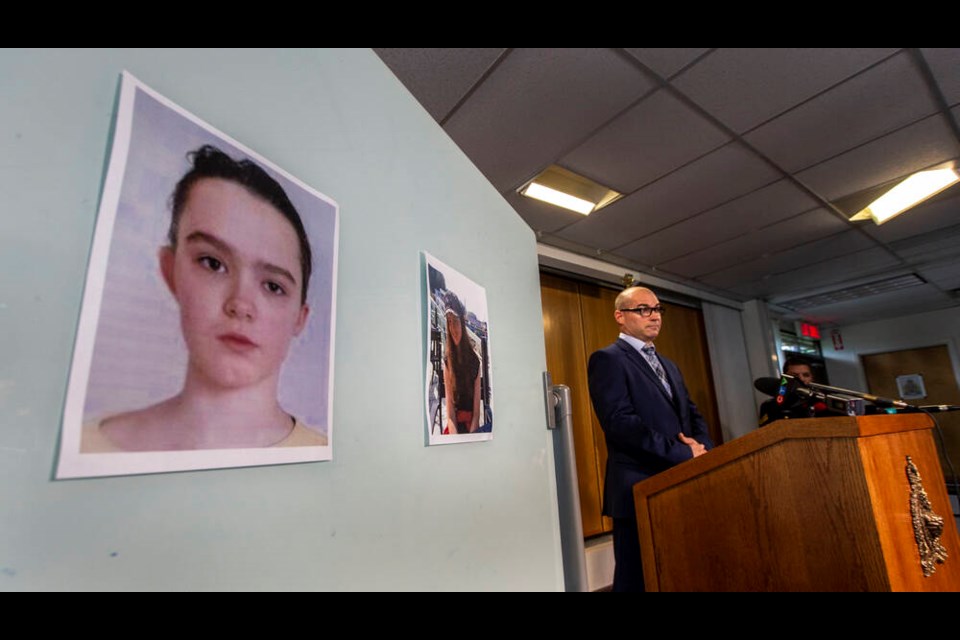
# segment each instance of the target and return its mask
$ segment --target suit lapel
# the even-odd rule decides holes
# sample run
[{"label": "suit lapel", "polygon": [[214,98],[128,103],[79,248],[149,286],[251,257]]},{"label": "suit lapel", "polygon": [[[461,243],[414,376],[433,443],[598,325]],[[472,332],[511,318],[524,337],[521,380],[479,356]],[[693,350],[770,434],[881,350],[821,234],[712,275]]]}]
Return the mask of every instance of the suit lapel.
[{"label": "suit lapel", "polygon": [[679,401],[679,369],[670,361],[658,355],[673,394],[671,400],[679,415],[681,412],[680,408],[681,404]]},{"label": "suit lapel", "polygon": [[[666,390],[651,366],[641,354],[628,343],[619,338],[616,344],[624,351],[628,358],[632,362],[646,375],[655,387],[660,391],[667,402],[676,407],[675,403]],[[676,397],[675,385],[672,380],[672,376],[661,359],[661,364],[674,392],[674,397]]]}]

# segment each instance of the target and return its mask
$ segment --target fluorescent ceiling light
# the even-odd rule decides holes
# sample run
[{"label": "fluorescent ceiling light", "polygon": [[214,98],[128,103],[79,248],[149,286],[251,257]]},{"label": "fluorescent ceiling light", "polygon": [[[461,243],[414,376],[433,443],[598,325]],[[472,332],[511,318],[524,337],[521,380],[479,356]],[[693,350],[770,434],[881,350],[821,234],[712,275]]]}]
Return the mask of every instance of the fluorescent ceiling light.
[{"label": "fluorescent ceiling light", "polygon": [[603,207],[621,198],[621,194],[591,180],[556,165],[551,165],[519,190],[520,194],[547,202],[586,215]]},{"label": "fluorescent ceiling light", "polygon": [[546,186],[536,183],[531,183],[523,193],[523,195],[544,201],[586,215],[592,212],[595,206],[595,203],[570,195]]},{"label": "fluorescent ceiling light", "polygon": [[905,179],[850,219],[853,220],[863,220],[872,218],[876,224],[880,225],[919,203],[929,198],[957,182],[960,178],[954,169],[949,168],[918,172]]}]

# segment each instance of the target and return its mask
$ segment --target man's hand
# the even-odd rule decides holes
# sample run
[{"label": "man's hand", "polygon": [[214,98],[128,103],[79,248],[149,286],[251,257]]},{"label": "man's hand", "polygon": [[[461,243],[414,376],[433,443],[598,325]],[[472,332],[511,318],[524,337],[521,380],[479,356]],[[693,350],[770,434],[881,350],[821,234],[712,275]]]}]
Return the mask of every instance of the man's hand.
[{"label": "man's hand", "polygon": [[680,432],[678,435],[679,440],[690,447],[694,458],[704,454],[707,451],[704,445]]}]

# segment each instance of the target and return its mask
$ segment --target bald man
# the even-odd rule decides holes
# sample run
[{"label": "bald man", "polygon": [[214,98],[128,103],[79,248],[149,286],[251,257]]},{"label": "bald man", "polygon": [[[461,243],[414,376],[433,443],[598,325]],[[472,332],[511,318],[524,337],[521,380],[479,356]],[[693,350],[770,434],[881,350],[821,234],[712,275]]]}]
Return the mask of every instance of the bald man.
[{"label": "bald man", "polygon": [[632,485],[663,470],[702,454],[713,447],[705,421],[690,398],[681,374],[675,364],[657,353],[653,345],[662,327],[664,310],[654,292],[644,287],[631,287],[620,293],[615,302],[614,318],[620,328],[619,340],[592,354],[588,366],[589,389],[594,409],[604,433],[608,452],[605,476],[603,514],[613,518],[615,567],[613,591],[644,591],[644,586]]}]

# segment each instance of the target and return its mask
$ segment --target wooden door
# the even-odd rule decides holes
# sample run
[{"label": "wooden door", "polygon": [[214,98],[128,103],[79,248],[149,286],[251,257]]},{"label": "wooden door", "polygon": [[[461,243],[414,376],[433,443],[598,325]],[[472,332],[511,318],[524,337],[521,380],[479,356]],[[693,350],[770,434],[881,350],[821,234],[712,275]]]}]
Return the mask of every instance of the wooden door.
[{"label": "wooden door", "polygon": [[[896,378],[901,375],[922,374],[927,398],[906,400],[909,404],[917,406],[941,404],[960,405],[960,391],[947,346],[939,345],[928,347],[888,352],[860,356],[867,381],[869,393],[890,398],[900,398]],[[939,425],[943,435],[947,453],[955,466],[960,458],[960,412],[933,413]],[[946,480],[953,482],[951,470],[941,456],[941,460]]]},{"label": "wooden door", "polygon": [[595,417],[593,416],[587,383],[586,352],[579,286],[577,282],[541,273],[541,290],[547,363],[554,384],[564,384],[570,388],[573,416],[573,432],[583,531],[586,538],[611,530],[611,524],[601,517],[602,494],[602,474],[598,459],[598,447],[603,447],[602,433],[597,439],[598,428],[594,428]]},{"label": "wooden door", "polygon": [[[612,520],[601,515],[604,473],[607,455],[604,436],[592,408],[587,381],[587,361],[593,352],[616,341],[619,329],[613,317],[614,302],[619,291],[611,288],[541,273],[541,289],[547,362],[554,384],[564,384],[570,387],[573,406],[573,431],[584,536],[590,537],[612,530]],[[678,364],[685,379],[692,398],[710,426],[710,434],[716,444],[722,443],[701,310],[661,301],[665,307],[663,329],[657,340],[657,349]]]}]

